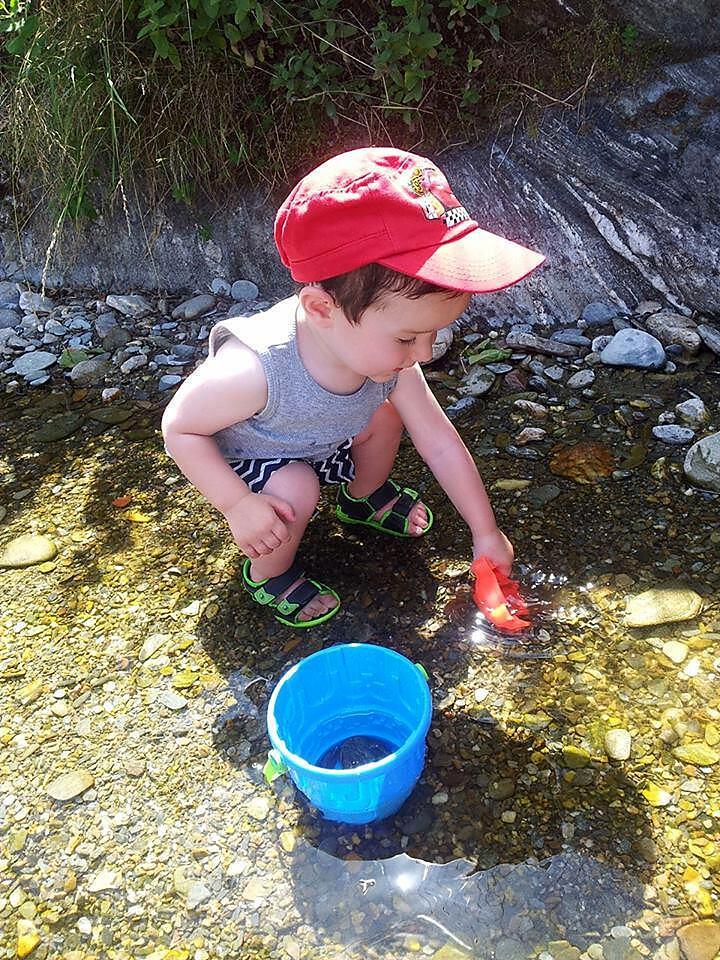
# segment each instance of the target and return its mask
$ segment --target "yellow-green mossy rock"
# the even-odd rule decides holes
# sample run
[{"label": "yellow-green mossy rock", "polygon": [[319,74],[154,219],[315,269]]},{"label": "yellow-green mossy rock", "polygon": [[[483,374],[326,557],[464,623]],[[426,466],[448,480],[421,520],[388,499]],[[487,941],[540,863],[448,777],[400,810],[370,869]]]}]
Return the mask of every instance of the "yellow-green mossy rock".
[{"label": "yellow-green mossy rock", "polygon": [[22,958],[29,956],[31,953],[40,942],[40,936],[34,924],[28,920],[19,920],[17,924],[17,957]]},{"label": "yellow-green mossy rock", "polygon": [[571,769],[580,769],[585,767],[589,764],[591,759],[590,755],[585,749],[573,746],[567,745],[562,747],[563,762],[564,766]]},{"label": "yellow-green mossy rock", "polygon": [[628,598],[625,618],[627,627],[644,627],[693,619],[702,611],[703,599],[693,590],[675,585],[654,587],[638,595]]},{"label": "yellow-green mossy rock", "polygon": [[675,748],[672,752],[675,757],[684,762],[699,766],[712,766],[720,761],[720,754],[703,742],[697,742]]}]

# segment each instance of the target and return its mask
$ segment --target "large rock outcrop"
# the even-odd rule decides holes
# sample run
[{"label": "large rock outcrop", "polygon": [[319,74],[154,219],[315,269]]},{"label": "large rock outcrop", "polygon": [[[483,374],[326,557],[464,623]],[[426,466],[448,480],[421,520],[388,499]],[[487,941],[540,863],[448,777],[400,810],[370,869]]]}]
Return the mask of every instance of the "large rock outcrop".
[{"label": "large rock outcrop", "polygon": [[[508,291],[483,298],[481,308],[486,313],[538,322],[548,317],[574,322],[587,301],[607,300],[630,307],[642,299],[659,299],[681,312],[698,311],[716,315],[720,307],[720,54],[665,67],[637,90],[625,90],[604,101],[589,101],[580,113],[549,108],[535,137],[509,132],[481,144],[444,153],[440,160],[458,194],[484,226],[544,250],[549,260],[531,279]],[[116,217],[98,220],[77,236],[67,230],[52,254],[48,285],[90,285],[106,292],[159,287],[168,291],[205,290],[214,277],[255,279],[268,297],[286,293],[291,285],[272,244],[273,213],[278,197],[269,198],[250,189],[220,208],[191,212],[184,208],[147,209],[138,204]],[[42,274],[50,228],[37,220],[23,233],[21,251],[10,229],[0,233],[0,279],[14,275],[36,283]],[[212,238],[197,226],[211,224]]]}]

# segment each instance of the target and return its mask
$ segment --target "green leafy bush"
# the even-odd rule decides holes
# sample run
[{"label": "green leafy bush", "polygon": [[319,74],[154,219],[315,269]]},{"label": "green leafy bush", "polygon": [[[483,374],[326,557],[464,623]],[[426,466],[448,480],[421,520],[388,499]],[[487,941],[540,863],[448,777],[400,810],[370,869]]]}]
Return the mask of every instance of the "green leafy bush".
[{"label": "green leafy bush", "polygon": [[[334,151],[367,142],[394,142],[409,147],[424,143],[427,150],[473,135],[501,99],[500,90],[520,72],[527,81],[528,50],[538,46],[533,31],[514,60],[500,30],[517,19],[508,5],[487,0],[396,0],[348,4],[333,0],[65,0],[0,0],[0,128],[2,151],[15,179],[42,184],[59,216],[79,219],[96,216],[98,184],[103,197],[126,199],[138,172],[146,187],[190,205],[202,191],[217,191],[243,177],[269,186],[294,179],[298,169]],[[531,22],[536,4],[523,0],[520,19]],[[619,33],[613,42],[622,53]]]}]

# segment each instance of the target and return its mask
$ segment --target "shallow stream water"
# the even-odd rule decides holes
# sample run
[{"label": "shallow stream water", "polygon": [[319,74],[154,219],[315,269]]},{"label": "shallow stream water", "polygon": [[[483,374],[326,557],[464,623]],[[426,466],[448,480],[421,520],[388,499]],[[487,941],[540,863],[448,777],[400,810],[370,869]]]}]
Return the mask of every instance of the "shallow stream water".
[{"label": "shallow stream water", "polygon": [[[501,525],[516,546],[517,574],[538,607],[534,631],[511,640],[488,629],[470,601],[468,535],[428,472],[409,448],[402,449],[396,476],[419,487],[437,515],[429,538],[414,544],[340,527],[333,519],[330,494],[309,530],[304,558],[310,571],[340,592],[344,610],[325,626],[300,634],[287,630],[246,599],[239,584],[240,557],[218,517],[185,482],[161,449],[159,401],[103,406],[94,395],[67,391],[3,399],[1,546],[24,533],[44,534],[58,546],[57,557],[39,566],[0,571],[0,764],[3,846],[0,856],[0,957],[16,957],[20,933],[33,958],[195,960],[214,958],[468,957],[632,960],[640,956],[711,958],[720,898],[720,695],[720,530],[717,498],[689,487],[682,474],[682,452],[653,441],[648,426],[701,383],[705,403],[716,412],[720,389],[712,370],[666,376],[600,370],[594,399],[552,404],[537,458],[512,452],[511,439],[525,423],[509,394],[492,394],[478,402],[457,425],[481,467]],[[325,645],[353,640],[385,644],[425,664],[435,704],[424,777],[397,817],[360,829],[324,822],[282,777],[269,787],[260,774],[269,747],[263,719],[269,693],[287,666]],[[694,589],[706,601],[703,613],[690,620],[631,630],[624,617],[627,596],[667,583]],[[585,485],[549,471],[553,446],[594,439],[614,455],[617,474]],[[628,731],[633,746],[626,761],[608,758],[605,738],[612,729]],[[54,782],[65,773],[79,777],[83,789],[69,800],[53,800]]]}]

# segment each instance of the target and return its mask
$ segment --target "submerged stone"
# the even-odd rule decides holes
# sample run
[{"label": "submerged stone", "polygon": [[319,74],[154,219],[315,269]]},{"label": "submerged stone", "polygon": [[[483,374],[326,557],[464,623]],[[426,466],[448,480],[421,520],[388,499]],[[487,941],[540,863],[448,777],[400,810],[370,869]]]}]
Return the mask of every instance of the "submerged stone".
[{"label": "submerged stone", "polygon": [[702,611],[703,599],[695,591],[679,586],[671,585],[655,587],[628,599],[625,620],[627,627],[642,627],[687,620],[695,617]]},{"label": "submerged stone", "polygon": [[94,775],[88,771],[79,769],[65,773],[58,777],[49,784],[47,788],[47,793],[54,799],[60,801],[66,801],[74,798],[78,796],[94,784]]},{"label": "submerged stone", "polygon": [[57,547],[49,538],[38,535],[24,535],[9,542],[0,555],[0,568],[22,568],[49,561],[57,555]]},{"label": "submerged stone", "polygon": [[632,739],[629,731],[619,728],[614,728],[607,731],[604,738],[604,744],[606,752],[609,758],[621,761],[629,759],[631,752]]},{"label": "submerged stone", "polygon": [[714,921],[701,921],[682,926],[677,932],[677,937],[685,960],[713,960],[720,948],[720,924]]},{"label": "submerged stone", "polygon": [[684,762],[699,766],[712,766],[716,764],[720,761],[720,755],[714,750],[706,744],[702,742],[697,742],[675,748],[672,753],[676,758]]},{"label": "submerged stone", "polygon": [[684,471],[690,482],[701,488],[720,493],[720,432],[702,438],[688,450],[683,466]]}]

